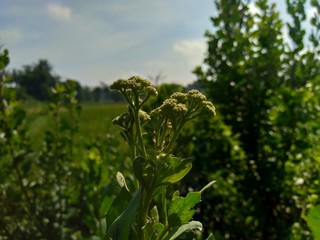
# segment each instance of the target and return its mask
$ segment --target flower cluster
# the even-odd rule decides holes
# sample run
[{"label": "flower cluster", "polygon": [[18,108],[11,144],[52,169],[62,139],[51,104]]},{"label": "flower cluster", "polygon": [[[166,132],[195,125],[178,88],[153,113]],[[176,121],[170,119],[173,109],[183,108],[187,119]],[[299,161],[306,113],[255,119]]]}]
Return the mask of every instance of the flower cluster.
[{"label": "flower cluster", "polygon": [[158,149],[169,152],[172,148],[173,144],[176,140],[182,128],[187,122],[196,118],[200,116],[215,116],[215,108],[211,102],[206,100],[207,99],[203,94],[196,90],[192,90],[186,93],[177,92],[171,95],[168,99],[164,101],[162,105],[150,112],[153,120],[155,130],[153,138],[153,141]]},{"label": "flower cluster", "polygon": [[161,106],[153,110],[151,113],[152,116],[162,115],[167,117],[173,122],[180,118],[184,118],[185,120],[189,120],[193,119],[202,115],[208,115],[215,116],[215,108],[213,104],[209,101],[207,99],[202,93],[197,90],[192,90],[186,93],[177,92],[171,95],[169,99],[165,100]]},{"label": "flower cluster", "polygon": [[146,112],[140,109],[139,112],[139,116],[141,123],[142,124],[150,120],[151,119],[150,115]]},{"label": "flower cluster", "polygon": [[118,91],[121,92],[126,99],[129,103],[130,104],[137,107],[137,109],[141,107],[151,96],[156,96],[157,92],[155,88],[151,86],[151,82],[138,76],[133,76],[126,80],[124,79],[120,79],[114,82],[110,87],[110,88]]}]

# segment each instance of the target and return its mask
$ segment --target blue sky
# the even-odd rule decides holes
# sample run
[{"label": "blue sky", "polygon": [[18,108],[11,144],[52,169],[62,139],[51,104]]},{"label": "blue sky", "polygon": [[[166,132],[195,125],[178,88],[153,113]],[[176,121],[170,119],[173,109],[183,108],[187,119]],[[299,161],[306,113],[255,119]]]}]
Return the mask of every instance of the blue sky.
[{"label": "blue sky", "polygon": [[[37,62],[39,58],[48,59],[53,66],[54,71],[64,79],[69,78],[77,80],[84,85],[95,86],[102,82],[109,84],[120,78],[127,78],[133,75],[140,75],[144,77],[155,76],[161,71],[163,77],[162,82],[172,82],[186,85],[196,80],[191,72],[195,66],[201,64],[206,50],[205,30],[212,29],[210,19],[216,12],[214,7],[213,0],[163,0],[159,1],[141,0],[63,0],[58,1],[36,0],[1,0],[0,17],[0,44],[9,49],[11,61],[8,69],[19,68],[23,65]],[[277,2],[280,11],[285,12],[285,0]]]}]

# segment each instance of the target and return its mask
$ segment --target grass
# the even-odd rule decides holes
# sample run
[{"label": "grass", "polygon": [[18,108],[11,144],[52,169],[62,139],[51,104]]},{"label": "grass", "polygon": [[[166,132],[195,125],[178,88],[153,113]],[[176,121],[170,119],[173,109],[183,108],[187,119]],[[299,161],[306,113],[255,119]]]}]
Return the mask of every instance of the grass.
[{"label": "grass", "polygon": [[118,127],[113,126],[112,121],[113,119],[125,111],[126,111],[126,105],[122,104],[87,104],[82,107],[82,113],[80,117],[80,126],[79,124],[80,132],[84,135],[90,137],[100,136],[107,132],[113,133],[117,132]]},{"label": "grass", "polygon": [[[93,139],[97,137],[104,137],[108,133],[118,136],[119,132],[119,128],[112,126],[112,120],[117,116],[126,110],[126,104],[113,104],[86,104],[82,105],[79,121],[79,138]],[[45,132],[51,129],[53,125],[53,118],[50,114],[49,110],[47,105],[43,103],[33,103],[31,104],[26,104],[23,106],[27,113],[26,122],[27,132],[31,140],[33,146],[40,148]]]}]

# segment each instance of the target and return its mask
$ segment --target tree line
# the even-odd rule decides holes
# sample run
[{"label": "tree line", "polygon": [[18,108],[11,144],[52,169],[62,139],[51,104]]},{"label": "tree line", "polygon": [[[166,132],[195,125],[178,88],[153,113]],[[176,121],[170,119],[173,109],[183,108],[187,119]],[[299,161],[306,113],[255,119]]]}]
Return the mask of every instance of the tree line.
[{"label": "tree line", "polygon": [[[53,68],[49,61],[45,59],[39,59],[36,63],[24,65],[21,69],[14,69],[8,73],[12,79],[12,84],[17,88],[18,98],[25,100],[29,99],[33,99],[39,101],[44,101],[48,102],[52,95],[52,90],[55,86],[57,84],[62,81],[61,77],[53,72]],[[81,102],[119,102],[124,100],[121,95],[114,91],[111,91],[108,85],[102,83],[98,86],[93,87],[83,86],[77,81],[73,80],[76,84],[77,94],[77,99]]]}]

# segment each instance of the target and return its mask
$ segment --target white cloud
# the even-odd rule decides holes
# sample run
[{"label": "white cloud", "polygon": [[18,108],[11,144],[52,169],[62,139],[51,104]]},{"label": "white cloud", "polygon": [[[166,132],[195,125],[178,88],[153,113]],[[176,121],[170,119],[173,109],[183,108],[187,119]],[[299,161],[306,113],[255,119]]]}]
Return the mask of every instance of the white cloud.
[{"label": "white cloud", "polygon": [[195,67],[197,65],[201,64],[202,60],[203,62],[204,55],[206,51],[206,43],[204,39],[194,39],[190,40],[183,40],[173,45],[174,51],[175,51],[183,55],[186,59],[191,67]]},{"label": "white cloud", "polygon": [[61,20],[70,20],[71,18],[71,9],[69,7],[62,5],[58,3],[50,3],[46,5],[46,8],[50,15],[55,18]]}]

